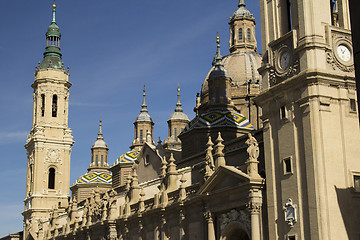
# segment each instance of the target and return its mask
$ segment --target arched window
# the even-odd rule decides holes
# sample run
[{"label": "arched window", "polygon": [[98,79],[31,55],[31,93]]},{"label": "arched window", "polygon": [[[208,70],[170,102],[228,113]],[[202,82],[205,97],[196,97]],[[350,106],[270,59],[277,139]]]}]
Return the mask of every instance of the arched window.
[{"label": "arched window", "polygon": [[41,116],[44,117],[45,109],[45,94],[41,94]]},{"label": "arched window", "polygon": [[57,95],[53,95],[52,104],[52,117],[57,117],[57,102],[58,98],[57,100]]},{"label": "arched window", "polygon": [[247,39],[250,43],[251,39],[251,31],[249,27],[247,30]]},{"label": "arched window", "polygon": [[239,40],[243,40],[243,29],[241,28],[239,28],[238,33],[238,38]]},{"label": "arched window", "polygon": [[54,168],[50,168],[49,170],[48,177],[48,188],[51,189],[55,189],[55,170]]}]

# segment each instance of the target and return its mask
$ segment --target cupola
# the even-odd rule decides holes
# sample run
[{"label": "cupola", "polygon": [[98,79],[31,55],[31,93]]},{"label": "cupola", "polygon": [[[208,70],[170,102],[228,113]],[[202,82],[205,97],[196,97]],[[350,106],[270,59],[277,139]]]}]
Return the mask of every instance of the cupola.
[{"label": "cupola", "polygon": [[146,138],[149,132],[151,136],[151,141],[153,141],[153,129],[154,123],[149,113],[148,112],[146,102],[146,93],[145,86],[144,84],[143,95],[143,102],[141,108],[142,106],[140,113],[136,118],[134,125],[135,137],[131,147],[130,145],[131,150],[132,149],[137,148],[141,148],[142,144],[146,142]]},{"label": "cupola", "polygon": [[255,35],[255,25],[256,23],[252,13],[247,9],[244,0],[239,0],[238,9],[230,18],[229,24],[230,26],[230,36],[229,48],[230,52],[238,51],[244,49],[252,49],[256,52],[257,46]]},{"label": "cupola", "polygon": [[52,21],[47,30],[46,35],[46,47],[43,60],[40,65],[40,69],[52,68],[57,69],[64,69],[64,65],[62,61],[62,55],[60,51],[60,43],[61,35],[60,30],[56,22],[56,6],[57,5],[53,4],[53,16]]},{"label": "cupola", "polygon": [[180,101],[180,88],[178,85],[177,92],[177,101],[175,111],[171,115],[167,122],[168,124],[168,137],[165,141],[165,147],[170,148],[177,148],[181,147],[181,142],[178,136],[183,130],[189,122],[189,119],[187,115],[183,112],[182,105]]},{"label": "cupola", "polygon": [[100,170],[107,169],[109,168],[108,159],[108,152],[109,148],[104,140],[102,130],[102,121],[100,120],[99,126],[99,130],[97,139],[94,143],[91,149],[92,155],[91,162],[89,166],[89,171],[96,171]]}]

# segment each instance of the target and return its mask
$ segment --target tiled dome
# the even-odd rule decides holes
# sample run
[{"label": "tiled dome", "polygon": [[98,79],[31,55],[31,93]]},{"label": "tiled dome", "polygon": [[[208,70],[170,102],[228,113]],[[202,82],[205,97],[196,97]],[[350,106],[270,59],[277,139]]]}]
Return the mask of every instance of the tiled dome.
[{"label": "tiled dome", "polygon": [[130,163],[134,162],[137,158],[139,154],[140,151],[138,150],[133,150],[129,151],[119,157],[114,164],[115,165],[123,163]]},{"label": "tiled dome", "polygon": [[193,119],[186,127],[183,131],[183,133],[195,128],[201,128],[222,127],[232,127],[251,130],[255,130],[254,129],[253,125],[240,113],[234,111],[226,110],[216,110],[207,112]]},{"label": "tiled dome", "polygon": [[112,176],[111,172],[104,172],[92,171],[94,172],[90,172],[83,175],[77,179],[76,184],[87,184],[98,183],[102,183],[111,184],[112,182]]}]

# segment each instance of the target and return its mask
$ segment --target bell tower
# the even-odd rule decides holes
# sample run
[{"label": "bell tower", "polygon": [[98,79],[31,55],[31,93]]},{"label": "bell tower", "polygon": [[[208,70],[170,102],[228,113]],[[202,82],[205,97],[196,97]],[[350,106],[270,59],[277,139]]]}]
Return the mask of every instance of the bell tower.
[{"label": "bell tower", "polygon": [[264,91],[254,100],[262,107],[263,113],[266,178],[268,213],[269,239],[357,239],[359,235],[360,202],[356,200],[360,192],[360,166],[358,162],[360,137],[357,116],[355,83],[348,0],[260,0],[261,9],[263,62],[259,70],[262,76]]},{"label": "bell tower", "polygon": [[72,131],[68,127],[68,117],[69,89],[72,85],[69,81],[69,71],[65,70],[60,49],[60,44],[61,34],[55,18],[56,8],[55,3],[53,6],[53,19],[46,33],[46,47],[43,60],[36,68],[35,75],[35,82],[31,85],[34,90],[33,97],[33,124],[25,146],[27,153],[27,169],[25,206],[23,214],[24,218],[24,239],[41,239],[37,232],[39,222],[48,220],[50,210],[56,206],[60,211],[67,206],[69,196],[70,174],[70,162],[71,148],[74,143],[72,135]]}]

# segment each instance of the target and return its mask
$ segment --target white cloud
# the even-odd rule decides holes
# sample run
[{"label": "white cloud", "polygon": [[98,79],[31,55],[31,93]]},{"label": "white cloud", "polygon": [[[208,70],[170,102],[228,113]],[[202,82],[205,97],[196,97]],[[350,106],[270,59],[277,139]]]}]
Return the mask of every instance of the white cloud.
[{"label": "white cloud", "polygon": [[28,132],[29,131],[15,131],[13,132],[0,132],[0,143],[1,145],[10,143],[21,142],[25,142]]}]

